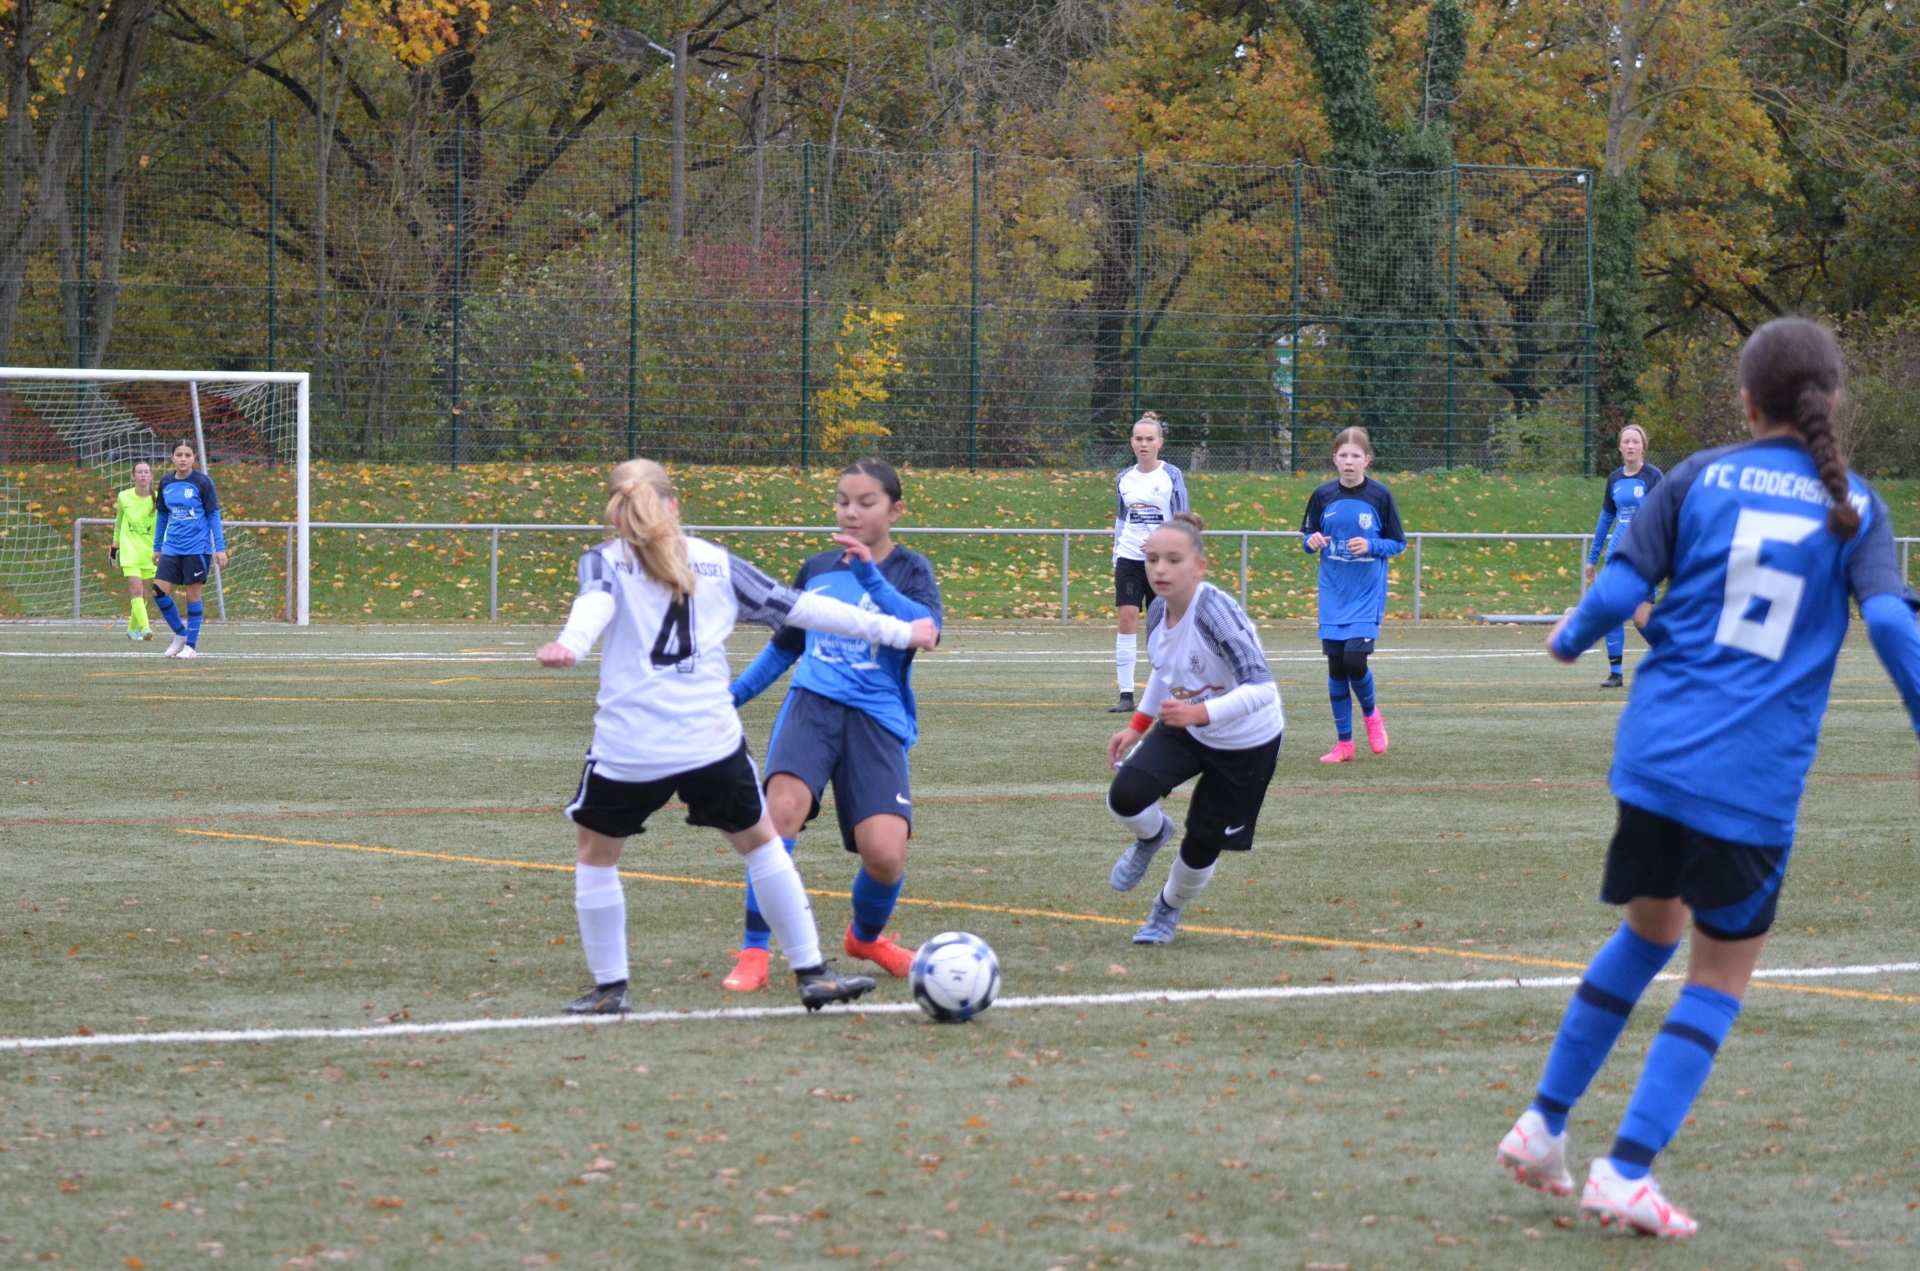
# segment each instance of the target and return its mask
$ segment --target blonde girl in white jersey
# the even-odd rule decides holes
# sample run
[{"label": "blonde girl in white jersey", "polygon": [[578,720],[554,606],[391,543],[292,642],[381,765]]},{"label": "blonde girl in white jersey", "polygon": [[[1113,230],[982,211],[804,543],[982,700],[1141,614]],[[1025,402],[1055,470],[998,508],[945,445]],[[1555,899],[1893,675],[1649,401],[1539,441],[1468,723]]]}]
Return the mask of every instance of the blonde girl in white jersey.
[{"label": "blonde girl in white jersey", "polygon": [[655,462],[636,459],[617,465],[608,476],[607,540],[584,554],[579,565],[580,591],[563,632],[535,654],[544,667],[573,667],[605,632],[594,734],[577,795],[566,811],[577,827],[576,906],[583,948],[596,986],[564,1008],[575,1014],[618,1014],[629,1009],[625,901],[618,866],[626,838],[644,832],[646,819],[677,795],[686,805],[688,824],[714,827],[744,857],[763,915],[795,973],[802,1003],[810,1009],[857,998],[874,987],[871,978],[845,975],[825,966],[805,887],[764,808],[759,783],[728,688],[730,675],[724,644],[737,621],[817,630],[896,648],[933,648],[938,632],[929,619],[911,623],[782,585],[716,545],[684,535],[669,475]]},{"label": "blonde girl in white jersey", "polygon": [[1150,594],[1146,572],[1144,548],[1149,535],[1188,507],[1188,495],[1181,470],[1158,459],[1166,439],[1165,426],[1155,412],[1148,411],[1134,424],[1129,442],[1138,462],[1116,477],[1116,513],[1113,554],[1118,629],[1115,660],[1120,699],[1108,712],[1125,714],[1133,712],[1139,623],[1143,605]]},{"label": "blonde girl in white jersey", "polygon": [[1146,568],[1155,597],[1147,613],[1152,670],[1140,712],[1108,742],[1107,757],[1115,768],[1107,808],[1136,838],[1111,870],[1111,886],[1128,892],[1143,879],[1156,852],[1172,838],[1175,826],[1159,805],[1174,789],[1197,776],[1181,846],[1146,923],[1133,937],[1136,944],[1169,944],[1174,938],[1182,910],[1207,886],[1222,851],[1250,851],[1266,791],[1276,766],[1284,728],[1280,696],[1253,624],[1230,596],[1205,581],[1204,523],[1196,514],[1181,511],[1145,541]]}]

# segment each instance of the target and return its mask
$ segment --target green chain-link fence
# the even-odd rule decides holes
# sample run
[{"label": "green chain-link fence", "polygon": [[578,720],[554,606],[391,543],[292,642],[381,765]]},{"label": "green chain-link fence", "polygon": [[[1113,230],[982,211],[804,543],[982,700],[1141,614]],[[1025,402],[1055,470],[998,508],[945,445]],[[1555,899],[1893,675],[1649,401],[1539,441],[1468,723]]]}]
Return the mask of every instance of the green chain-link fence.
[{"label": "green chain-link fence", "polygon": [[[106,365],[313,371],[316,453],[336,457],[449,461],[609,458],[639,452],[681,462],[810,464],[858,449],[929,465],[1110,467],[1122,461],[1128,423],[1147,408],[1169,421],[1181,462],[1267,471],[1318,463],[1331,430],[1369,426],[1386,465],[1586,471],[1593,465],[1589,175],[1580,171],[1473,167],[1405,172],[1054,159],[973,153],[897,154],[806,145],[760,150],[689,147],[682,212],[676,218],[670,146],[650,140],[447,131],[333,148],[323,204],[313,135],[271,129],[130,149],[122,187],[94,155],[75,180],[63,226],[27,270],[9,358],[15,364],[72,365],[106,333]],[[29,435],[0,426],[0,462],[37,459]]]}]

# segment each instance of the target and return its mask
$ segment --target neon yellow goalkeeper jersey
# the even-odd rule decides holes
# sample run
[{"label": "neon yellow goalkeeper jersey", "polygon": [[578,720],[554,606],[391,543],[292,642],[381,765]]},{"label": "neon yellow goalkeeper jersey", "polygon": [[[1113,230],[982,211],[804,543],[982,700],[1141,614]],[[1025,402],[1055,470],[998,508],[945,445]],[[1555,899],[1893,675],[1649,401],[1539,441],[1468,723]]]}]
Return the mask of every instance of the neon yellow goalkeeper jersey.
[{"label": "neon yellow goalkeeper jersey", "polygon": [[152,495],[142,497],[130,486],[117,494],[114,528],[114,538],[118,549],[120,566],[123,570],[152,572],[154,565],[153,549],[158,509]]}]

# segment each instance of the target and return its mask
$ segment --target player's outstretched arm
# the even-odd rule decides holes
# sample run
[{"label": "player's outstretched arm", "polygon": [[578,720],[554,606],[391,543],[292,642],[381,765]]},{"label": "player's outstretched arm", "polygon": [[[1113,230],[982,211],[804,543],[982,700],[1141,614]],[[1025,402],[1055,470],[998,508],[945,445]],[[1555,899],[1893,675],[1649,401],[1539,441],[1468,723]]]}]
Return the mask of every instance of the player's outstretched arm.
[{"label": "player's outstretched arm", "polygon": [[804,592],[777,582],[748,562],[730,554],[730,572],[739,621],[768,626],[792,626],[898,648],[932,649],[938,642],[938,628],[930,619],[922,618],[910,623],[885,614],[871,613],[818,593]]},{"label": "player's outstretched arm", "polygon": [[1914,609],[1906,597],[1895,594],[1881,594],[1869,598],[1861,604],[1861,612],[1876,652],[1900,692],[1916,731],[1920,733],[1920,627],[1916,626]]},{"label": "player's outstretched arm", "polygon": [[1548,639],[1548,650],[1558,660],[1570,663],[1609,631],[1621,627],[1647,599],[1649,583],[1625,560],[1611,560],[1599,575],[1574,612],[1556,624]]},{"label": "player's outstretched arm", "polygon": [[765,645],[753,661],[729,686],[729,691],[736,709],[755,698],[780,679],[798,660],[800,653],[784,646],[776,638]]},{"label": "player's outstretched arm", "polygon": [[536,651],[536,658],[542,665],[550,667],[570,667],[583,659],[615,616],[616,605],[612,590],[612,579],[605,559],[597,549],[583,555],[578,567],[580,591],[572,605],[567,623],[556,639]]}]

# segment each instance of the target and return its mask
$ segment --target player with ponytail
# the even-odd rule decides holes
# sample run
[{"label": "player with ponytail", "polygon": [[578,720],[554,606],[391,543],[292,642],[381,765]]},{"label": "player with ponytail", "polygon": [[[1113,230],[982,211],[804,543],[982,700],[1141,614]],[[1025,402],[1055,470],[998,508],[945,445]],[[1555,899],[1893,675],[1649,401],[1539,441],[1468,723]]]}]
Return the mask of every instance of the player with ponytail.
[{"label": "player with ponytail", "polygon": [[544,667],[572,667],[605,635],[593,736],[577,794],[565,811],[577,827],[576,913],[594,987],[564,1008],[575,1014],[618,1014],[630,1009],[624,891],[618,866],[626,839],[643,832],[648,818],[676,796],[686,805],[688,824],[715,827],[744,858],[766,919],[795,974],[802,1003],[810,1009],[859,997],[874,986],[870,978],[844,975],[825,965],[805,888],[764,807],[758,779],[730,693],[725,643],[737,621],[820,630],[890,648],[932,647],[938,635],[931,621],[909,622],[783,586],[718,546],[684,535],[670,478],[659,464],[637,458],[616,466],[608,477],[607,540],[583,554],[578,571],[580,589],[563,632],[535,654]]},{"label": "player with ponytail", "polygon": [[1548,651],[1565,663],[1627,619],[1662,581],[1669,589],[1646,627],[1649,644],[1618,726],[1610,783],[1619,808],[1600,893],[1604,903],[1625,906],[1625,921],[1594,958],[1561,1021],[1534,1100],[1497,1149],[1498,1160],[1523,1184],[1565,1196],[1574,1182],[1566,1165],[1568,1116],[1613,1047],[1638,999],[1693,927],[1685,984],[1654,1041],[1611,1150],[1592,1162],[1581,1205],[1600,1220],[1660,1236],[1691,1236],[1698,1225],[1664,1198],[1649,1169],[1684,1121],[1734,1023],[1774,916],[1840,647],[1847,633],[1850,599],[1858,602],[1873,644],[1920,730],[1920,603],[1903,578],[1885,505],[1865,482],[1849,474],[1832,431],[1843,369],[1832,333],[1805,318],[1782,318],[1755,330],[1739,361],[1740,394],[1752,441],[1694,454],[1654,488],[1576,611],[1554,627]]}]

